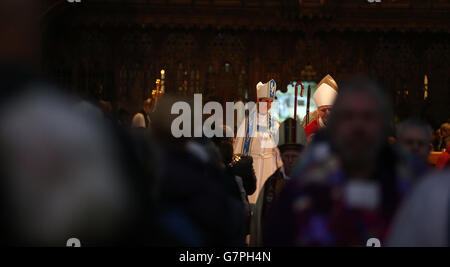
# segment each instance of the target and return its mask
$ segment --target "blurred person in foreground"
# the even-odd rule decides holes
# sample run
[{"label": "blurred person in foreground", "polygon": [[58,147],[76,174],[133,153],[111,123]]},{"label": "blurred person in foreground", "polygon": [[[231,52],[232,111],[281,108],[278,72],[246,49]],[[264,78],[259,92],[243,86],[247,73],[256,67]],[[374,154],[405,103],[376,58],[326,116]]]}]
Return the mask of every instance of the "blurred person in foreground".
[{"label": "blurred person in foreground", "polygon": [[386,246],[416,247],[445,246],[450,247],[450,170],[442,172],[430,173],[413,189],[399,209],[388,235]]},{"label": "blurred person in foreground", "polygon": [[[252,218],[250,242],[250,246],[263,246],[263,234],[262,230],[266,224],[273,205],[276,203],[280,193],[286,184],[290,179],[294,166],[303,151],[304,147],[303,145],[298,143],[300,141],[305,141],[301,138],[297,138],[299,137],[295,132],[297,131],[289,132],[297,137],[291,137],[288,133],[288,138],[282,143],[280,143],[279,148],[283,162],[283,166],[278,169],[265,183],[257,200],[255,211]],[[289,122],[292,126],[294,119],[289,119],[284,123]]]},{"label": "blurred person in foreground", "polygon": [[243,212],[244,222],[243,235],[246,236],[250,233],[251,209],[248,199],[248,196],[253,194],[256,189],[256,176],[253,167],[253,160],[251,156],[239,155],[233,155],[233,138],[228,136],[233,136],[233,132],[228,126],[224,125],[223,127],[223,137],[216,136],[212,138],[213,143],[215,144],[220,153],[224,165],[225,171],[229,176],[234,178],[239,189],[242,202],[244,207]]},{"label": "blurred person in foreground", "polygon": [[409,153],[417,157],[422,160],[425,165],[428,165],[428,161],[429,155],[432,149],[431,139],[432,137],[432,130],[430,126],[424,122],[414,119],[409,119],[400,123],[397,129],[397,144],[403,149]]},{"label": "blurred person in foreground", "polygon": [[91,245],[129,245],[144,244],[147,237],[145,228],[140,224],[148,224],[147,216],[150,212],[146,205],[149,201],[146,182],[146,175],[138,175],[137,161],[133,151],[122,158],[123,153],[131,146],[123,145],[129,138],[118,135],[103,118],[102,113],[98,108],[86,102],[81,105],[78,101],[60,93],[39,76],[37,69],[39,59],[40,11],[40,1],[18,0],[1,0],[0,5],[0,86],[0,224],[1,245],[28,246],[65,246],[69,237],[79,238],[82,246]]},{"label": "blurred person in foreground", "polygon": [[413,184],[417,176],[424,172],[424,167],[413,159],[402,157],[387,143],[390,115],[387,101],[377,85],[368,78],[356,77],[342,84],[339,94],[333,107],[333,112],[326,131],[323,136],[317,136],[305,153],[304,157],[295,168],[291,181],[286,185],[271,213],[268,225],[264,230],[264,244],[268,246],[365,246],[368,238],[377,238],[383,241],[393,215],[403,196]]},{"label": "blurred person in foreground", "polygon": [[227,174],[220,154],[213,142],[206,138],[195,138],[191,137],[194,132],[193,115],[190,111],[185,114],[192,119],[182,126],[190,128],[189,136],[174,137],[172,122],[179,116],[173,114],[172,109],[175,103],[182,103],[193,108],[193,100],[164,94],[151,118],[152,122],[151,134],[157,144],[158,163],[155,164],[157,169],[157,220],[155,221],[153,246],[185,246],[189,247],[208,246],[244,246],[244,240],[243,230],[244,224],[244,208],[236,181]]},{"label": "blurred person in foreground", "polygon": [[142,224],[147,224],[150,220],[145,217],[151,212],[145,207],[150,198],[143,196],[151,194],[145,190],[148,177],[136,175],[126,165],[127,159],[134,158],[131,153],[122,158],[121,140],[103,118],[89,115],[87,110],[80,110],[76,101],[50,89],[33,87],[31,92],[22,94],[9,100],[0,110],[0,157],[1,185],[2,241],[5,245],[26,246],[65,246],[67,239],[72,237],[78,238],[83,246],[141,245],[145,243],[146,229]]}]

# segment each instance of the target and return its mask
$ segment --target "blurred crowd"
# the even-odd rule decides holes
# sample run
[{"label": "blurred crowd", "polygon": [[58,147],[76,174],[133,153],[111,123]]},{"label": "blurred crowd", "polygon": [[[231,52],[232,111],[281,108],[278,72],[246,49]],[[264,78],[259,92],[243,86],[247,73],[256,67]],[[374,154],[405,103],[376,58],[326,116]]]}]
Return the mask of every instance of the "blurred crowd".
[{"label": "blurred crowd", "polygon": [[[248,203],[248,196],[255,192],[256,182],[251,157],[233,155],[233,137],[197,138],[174,138],[171,133],[171,123],[177,116],[169,114],[172,104],[182,98],[166,95],[154,111],[136,115],[144,121],[134,125],[132,118],[125,122],[122,117],[104,113],[100,105],[68,96],[44,82],[18,72],[21,78],[13,81],[10,76],[1,80],[8,86],[10,94],[2,100],[0,111],[0,153],[2,225],[1,230],[3,245],[46,245],[61,246],[71,237],[79,238],[83,245],[214,246],[363,246],[365,241],[374,237],[393,245],[448,245],[450,195],[449,191],[450,173],[448,167],[448,123],[442,124],[441,137],[443,150],[435,166],[428,161],[433,144],[431,128],[422,121],[411,119],[398,124],[395,144],[388,138],[390,114],[386,99],[370,80],[363,78],[352,79],[342,85],[327,128],[317,133],[308,145],[293,144],[279,147],[284,167],[276,171],[266,183],[256,206]],[[223,127],[224,137],[230,129]]]},{"label": "blurred crowd", "polygon": [[[92,101],[65,94],[33,72],[34,52],[34,28],[31,17],[13,7],[22,1],[4,0],[0,5],[1,14],[8,13],[8,19],[0,15],[0,35],[6,42],[0,43],[0,244],[16,246],[64,246],[69,238],[78,238],[83,246],[212,246],[216,247],[275,246],[365,246],[368,239],[377,237],[384,246],[450,246],[450,215],[450,120],[434,131],[425,122],[415,119],[405,120],[398,125],[395,138],[390,135],[391,113],[387,98],[377,84],[365,77],[353,77],[341,85],[326,128],[319,131],[305,144],[279,147],[284,167],[276,171],[266,182],[257,204],[249,203],[248,197],[256,191],[256,179],[251,157],[233,154],[234,139],[230,137],[174,138],[171,132],[172,121],[178,116],[171,114],[172,103],[191,100],[165,94],[155,106],[150,98],[142,102],[142,112],[131,114],[121,108],[115,114],[106,101]],[[440,152],[435,162],[429,163],[432,152]],[[225,133],[230,130],[225,126],[217,125]],[[11,10],[17,11],[17,21],[12,15]]]}]

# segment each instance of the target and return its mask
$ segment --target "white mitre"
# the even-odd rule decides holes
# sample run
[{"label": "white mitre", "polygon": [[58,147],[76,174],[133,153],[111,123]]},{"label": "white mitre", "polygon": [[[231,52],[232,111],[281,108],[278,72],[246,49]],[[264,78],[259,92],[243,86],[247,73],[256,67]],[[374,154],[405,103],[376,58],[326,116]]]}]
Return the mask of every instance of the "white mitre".
[{"label": "white mitre", "polygon": [[273,79],[268,82],[264,84],[261,82],[258,83],[256,87],[257,89],[257,97],[258,99],[263,98],[269,98],[274,99],[275,97],[276,87],[276,83]]},{"label": "white mitre", "polygon": [[338,87],[336,82],[330,75],[326,75],[321,81],[318,85],[316,90],[313,96],[314,101],[317,107],[332,105],[333,105],[335,99],[337,95],[337,93]]}]

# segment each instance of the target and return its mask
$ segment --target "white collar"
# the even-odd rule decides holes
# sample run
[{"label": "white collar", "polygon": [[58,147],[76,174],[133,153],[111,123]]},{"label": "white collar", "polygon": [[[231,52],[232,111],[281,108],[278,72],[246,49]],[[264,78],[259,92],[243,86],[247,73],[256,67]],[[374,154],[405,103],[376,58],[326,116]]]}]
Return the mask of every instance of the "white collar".
[{"label": "white collar", "polygon": [[286,175],[285,170],[283,165],[281,168],[280,166],[280,171],[282,174],[284,179],[289,180],[290,180],[290,177]]}]

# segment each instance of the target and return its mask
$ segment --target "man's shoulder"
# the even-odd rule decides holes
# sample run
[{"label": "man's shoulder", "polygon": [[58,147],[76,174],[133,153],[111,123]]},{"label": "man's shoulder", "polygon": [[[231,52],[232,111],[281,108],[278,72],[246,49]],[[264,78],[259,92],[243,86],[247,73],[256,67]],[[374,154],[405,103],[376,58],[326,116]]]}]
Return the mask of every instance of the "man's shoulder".
[{"label": "man's shoulder", "polygon": [[264,184],[264,191],[268,193],[271,192],[276,191],[277,193],[281,192],[281,190],[289,180],[285,179],[281,171],[281,168],[279,168],[275,173],[270,176]]},{"label": "man's shoulder", "polygon": [[318,119],[316,119],[308,123],[305,127],[305,129],[309,127],[318,127]]},{"label": "man's shoulder", "polygon": [[304,128],[306,136],[308,136],[316,132],[319,128],[318,123],[318,119],[315,120],[311,122]]},{"label": "man's shoulder", "polygon": [[267,180],[265,183],[268,187],[271,184],[278,182],[281,180],[284,180],[284,178],[281,172],[281,168],[278,168]]}]

